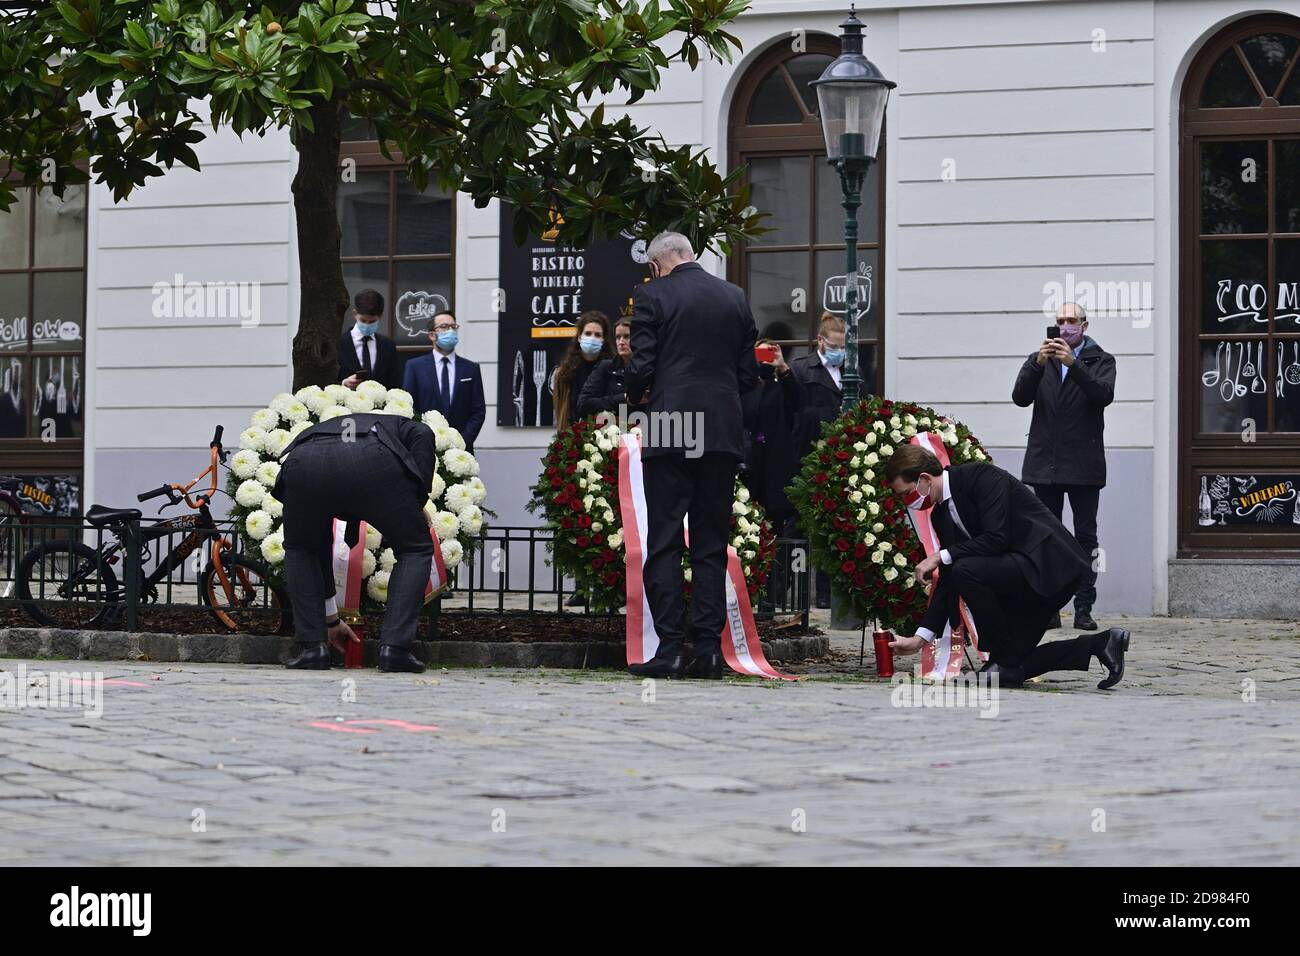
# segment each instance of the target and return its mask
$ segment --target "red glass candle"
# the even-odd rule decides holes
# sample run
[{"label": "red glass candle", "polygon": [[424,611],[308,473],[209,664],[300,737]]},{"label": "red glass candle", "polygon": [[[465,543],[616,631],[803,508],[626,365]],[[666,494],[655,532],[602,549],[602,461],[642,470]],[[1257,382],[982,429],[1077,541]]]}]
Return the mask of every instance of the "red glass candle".
[{"label": "red glass candle", "polygon": [[873,643],[876,662],[877,677],[885,678],[892,677],[894,673],[893,651],[889,646],[894,637],[889,630],[875,630],[873,634]]}]

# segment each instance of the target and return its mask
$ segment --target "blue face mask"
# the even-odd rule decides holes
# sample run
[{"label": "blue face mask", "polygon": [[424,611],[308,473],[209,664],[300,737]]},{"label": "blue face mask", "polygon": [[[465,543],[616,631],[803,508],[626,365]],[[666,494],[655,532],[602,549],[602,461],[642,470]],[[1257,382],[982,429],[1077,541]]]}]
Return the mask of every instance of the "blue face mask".
[{"label": "blue face mask", "polygon": [[454,329],[437,333],[436,339],[438,347],[444,351],[450,351],[454,349],[458,343],[458,333]]},{"label": "blue face mask", "polygon": [[826,363],[832,366],[841,366],[845,357],[845,349],[836,349],[826,348],[823,353]]},{"label": "blue face mask", "polygon": [[591,356],[597,355],[602,351],[603,345],[603,340],[594,336],[584,335],[580,337],[580,347],[584,355]]},{"label": "blue face mask", "polygon": [[377,334],[379,327],[379,321],[365,322],[358,320],[356,323],[356,328],[362,336],[373,335]]}]

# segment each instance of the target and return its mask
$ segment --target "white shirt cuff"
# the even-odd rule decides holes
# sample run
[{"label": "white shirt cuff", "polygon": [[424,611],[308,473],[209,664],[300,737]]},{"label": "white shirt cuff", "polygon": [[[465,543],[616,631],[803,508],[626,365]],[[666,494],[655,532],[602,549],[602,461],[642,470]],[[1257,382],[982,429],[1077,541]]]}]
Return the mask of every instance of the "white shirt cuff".
[{"label": "white shirt cuff", "polygon": [[928,643],[934,641],[936,635],[929,629],[924,627],[920,627],[915,631],[915,636],[919,637]]},{"label": "white shirt cuff", "polygon": [[327,617],[333,617],[338,615],[336,598],[334,595],[327,598],[325,605],[325,612]]},{"label": "white shirt cuff", "polygon": [[947,565],[951,565],[953,561],[952,557],[947,549],[942,549],[939,553],[942,564]]}]

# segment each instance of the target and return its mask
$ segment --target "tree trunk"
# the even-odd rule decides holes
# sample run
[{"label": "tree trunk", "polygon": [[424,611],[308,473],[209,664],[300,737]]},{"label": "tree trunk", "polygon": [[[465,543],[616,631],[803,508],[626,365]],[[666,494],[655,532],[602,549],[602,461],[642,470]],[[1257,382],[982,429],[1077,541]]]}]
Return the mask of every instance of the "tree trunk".
[{"label": "tree trunk", "polygon": [[337,381],[337,351],[348,301],[340,260],[341,236],[336,209],[339,174],[340,123],[337,103],[330,102],[311,109],[315,132],[297,128],[298,168],[292,184],[296,218],[300,275],[300,308],[298,329],[293,344],[293,390],[312,384],[323,386]]}]

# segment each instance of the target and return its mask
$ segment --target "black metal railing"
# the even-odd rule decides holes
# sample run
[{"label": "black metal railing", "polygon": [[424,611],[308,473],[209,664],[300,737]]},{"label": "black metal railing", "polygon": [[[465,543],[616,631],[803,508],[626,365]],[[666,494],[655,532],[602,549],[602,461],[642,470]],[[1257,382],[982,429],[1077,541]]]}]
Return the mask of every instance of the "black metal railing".
[{"label": "black metal railing", "polygon": [[[169,519],[137,519],[99,528],[81,519],[25,518],[0,527],[10,546],[0,550],[0,606],[22,607],[18,578],[23,556],[43,547],[46,559],[34,563],[25,580],[31,604],[56,620],[61,615],[86,626],[136,628],[143,608],[206,608],[199,586],[213,536],[223,536],[236,554],[243,554],[243,543],[232,520],[216,521],[216,528],[195,528],[192,515]],[[451,572],[452,591],[432,607],[431,614],[545,615],[562,613],[612,617],[617,613],[566,603],[580,589],[549,562],[552,531],[544,527],[492,526],[484,529],[468,557]],[[759,620],[799,615],[801,626],[807,628],[811,584],[806,540],[779,538],[776,558],[767,584],[753,605]],[[58,565],[59,555],[69,562],[93,560],[106,568],[101,585],[74,589],[65,585],[69,568]],[[265,564],[258,549],[248,557]]]}]

